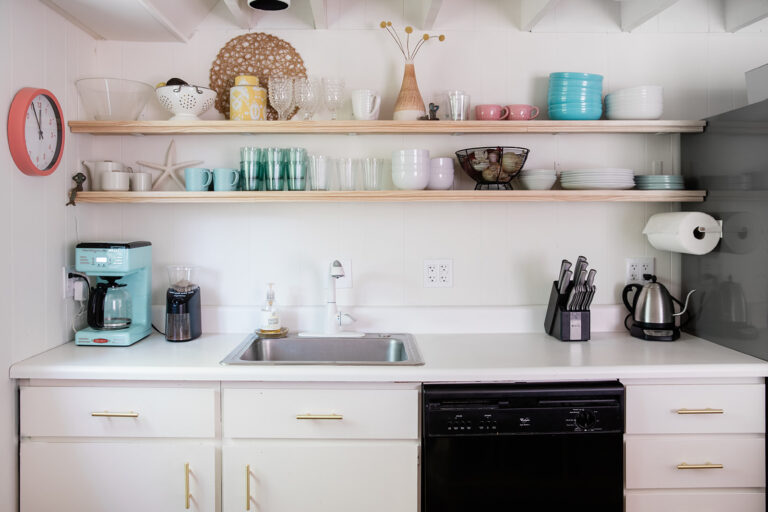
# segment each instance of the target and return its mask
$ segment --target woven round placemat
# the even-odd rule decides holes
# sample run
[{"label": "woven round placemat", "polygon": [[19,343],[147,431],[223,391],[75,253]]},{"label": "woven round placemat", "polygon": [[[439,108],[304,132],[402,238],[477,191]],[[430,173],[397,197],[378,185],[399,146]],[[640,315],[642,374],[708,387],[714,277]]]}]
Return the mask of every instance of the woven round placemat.
[{"label": "woven round placemat", "polygon": [[[268,81],[270,76],[307,77],[303,60],[291,44],[280,38],[264,33],[249,33],[232,39],[221,48],[210,69],[210,88],[218,92],[214,107],[228,119],[230,111],[229,101],[230,89],[234,84],[235,77],[241,75],[251,75],[259,77],[260,85],[268,90]],[[277,120],[277,112],[269,105],[266,119]],[[288,116],[289,120],[298,109],[294,109]]]}]

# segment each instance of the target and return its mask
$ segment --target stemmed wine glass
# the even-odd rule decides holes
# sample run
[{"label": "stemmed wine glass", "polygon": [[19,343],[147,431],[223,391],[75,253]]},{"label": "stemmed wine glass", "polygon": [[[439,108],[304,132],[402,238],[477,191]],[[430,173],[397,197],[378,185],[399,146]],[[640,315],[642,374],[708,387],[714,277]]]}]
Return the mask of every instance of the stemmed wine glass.
[{"label": "stemmed wine glass", "polygon": [[304,111],[304,120],[310,120],[313,116],[320,99],[320,89],[318,81],[313,78],[300,77],[294,79],[294,104]]},{"label": "stemmed wine glass", "polygon": [[343,79],[333,78],[323,78],[323,98],[326,106],[331,113],[331,119],[336,121],[337,117],[336,110],[344,103],[344,93],[345,83]]},{"label": "stemmed wine glass", "polygon": [[293,104],[293,78],[289,77],[275,76],[277,77],[270,77],[268,81],[269,95],[269,99],[271,106],[278,112],[278,120],[287,120],[287,116]]}]

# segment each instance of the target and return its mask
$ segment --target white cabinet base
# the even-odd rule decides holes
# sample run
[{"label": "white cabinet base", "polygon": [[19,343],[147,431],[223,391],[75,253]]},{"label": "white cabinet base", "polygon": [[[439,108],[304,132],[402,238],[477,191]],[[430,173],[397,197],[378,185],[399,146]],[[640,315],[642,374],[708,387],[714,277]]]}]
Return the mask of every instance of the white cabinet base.
[{"label": "white cabinet base", "polygon": [[666,493],[657,492],[647,493],[639,493],[627,492],[625,503],[625,512],[678,512],[685,511],[708,512],[765,512],[766,508],[765,493],[752,491],[677,491]]}]

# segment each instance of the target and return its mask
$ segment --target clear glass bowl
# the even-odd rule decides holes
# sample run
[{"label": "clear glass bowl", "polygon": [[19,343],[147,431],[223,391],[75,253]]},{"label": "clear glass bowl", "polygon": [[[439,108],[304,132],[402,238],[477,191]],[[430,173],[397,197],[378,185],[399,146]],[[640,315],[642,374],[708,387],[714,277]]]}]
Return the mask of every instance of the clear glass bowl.
[{"label": "clear glass bowl", "polygon": [[136,120],[148,101],[154,93],[154,89],[148,84],[138,81],[114,78],[84,78],[76,81],[76,87],[88,117],[97,120]]}]

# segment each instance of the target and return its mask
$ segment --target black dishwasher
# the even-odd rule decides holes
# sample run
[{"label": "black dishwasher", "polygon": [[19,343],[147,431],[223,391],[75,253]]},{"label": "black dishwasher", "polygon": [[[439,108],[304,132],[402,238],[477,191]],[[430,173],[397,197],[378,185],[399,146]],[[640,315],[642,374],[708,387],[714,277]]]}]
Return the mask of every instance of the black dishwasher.
[{"label": "black dishwasher", "polygon": [[513,384],[442,384],[424,385],[422,484],[422,512],[549,511],[568,510],[598,512],[615,512],[623,510],[623,465],[624,387],[617,381],[604,382]]}]

